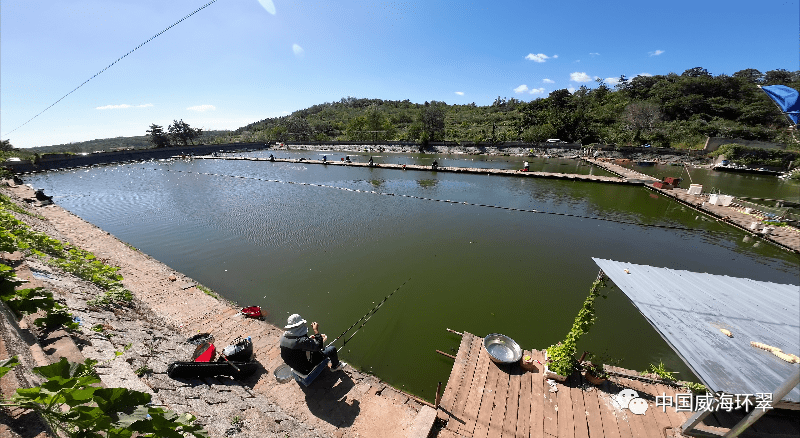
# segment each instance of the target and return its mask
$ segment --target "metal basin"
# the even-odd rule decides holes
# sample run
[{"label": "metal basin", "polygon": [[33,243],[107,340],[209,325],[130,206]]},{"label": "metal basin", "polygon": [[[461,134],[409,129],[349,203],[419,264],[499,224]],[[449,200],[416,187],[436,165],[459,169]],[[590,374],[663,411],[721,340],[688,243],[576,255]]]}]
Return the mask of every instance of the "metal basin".
[{"label": "metal basin", "polygon": [[518,344],[512,339],[510,337],[500,334],[489,334],[484,339],[483,345],[489,354],[492,361],[496,363],[509,364],[519,362],[522,356],[522,351]]},{"label": "metal basin", "polygon": [[282,384],[290,381],[293,377],[292,369],[286,364],[282,364],[274,370],[273,374],[278,382]]}]

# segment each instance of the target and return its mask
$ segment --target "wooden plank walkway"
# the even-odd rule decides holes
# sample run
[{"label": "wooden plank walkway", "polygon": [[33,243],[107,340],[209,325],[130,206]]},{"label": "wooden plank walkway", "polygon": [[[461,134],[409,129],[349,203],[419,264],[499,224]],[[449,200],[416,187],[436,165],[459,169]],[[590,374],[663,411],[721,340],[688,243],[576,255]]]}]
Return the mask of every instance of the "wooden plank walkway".
[{"label": "wooden plank walkway", "polygon": [[[589,385],[577,372],[562,384],[543,379],[543,367],[539,366],[532,372],[527,372],[518,365],[498,365],[491,361],[487,352],[482,346],[483,339],[465,332],[438,411],[439,418],[447,423],[436,435],[441,438],[480,437],[515,437],[548,438],[554,437],[591,438],[679,437],[681,426],[694,412],[677,412],[674,407],[656,407],[656,396],[675,396],[686,391],[664,384],[620,377],[614,377],[600,386]],[[648,409],[642,416],[617,406],[613,397],[625,388],[634,389],[647,403]],[[786,425],[778,426],[780,433],[774,435],[763,432],[777,427],[762,419],[740,437],[783,437],[798,431],[795,418]],[[710,415],[701,428],[710,431],[724,422],[729,429],[736,422],[724,421],[723,412]],[[544,351],[524,351],[544,363]],[[633,371],[614,368],[610,370],[629,375],[637,375]],[[551,386],[558,389],[551,393]]]}]

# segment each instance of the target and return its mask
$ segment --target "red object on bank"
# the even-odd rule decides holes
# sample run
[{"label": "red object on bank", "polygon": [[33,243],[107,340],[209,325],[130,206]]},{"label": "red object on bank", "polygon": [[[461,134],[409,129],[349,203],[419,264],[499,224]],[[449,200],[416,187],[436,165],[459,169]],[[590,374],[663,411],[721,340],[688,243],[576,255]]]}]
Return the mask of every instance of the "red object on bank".
[{"label": "red object on bank", "polygon": [[194,359],[194,362],[211,362],[214,357],[216,352],[214,344],[203,344],[198,346],[198,350],[202,350],[203,347],[206,347],[204,351]]},{"label": "red object on bank", "polygon": [[260,306],[249,306],[251,307],[246,307],[241,310],[241,313],[245,316],[251,318],[260,318],[264,316],[261,310]]}]

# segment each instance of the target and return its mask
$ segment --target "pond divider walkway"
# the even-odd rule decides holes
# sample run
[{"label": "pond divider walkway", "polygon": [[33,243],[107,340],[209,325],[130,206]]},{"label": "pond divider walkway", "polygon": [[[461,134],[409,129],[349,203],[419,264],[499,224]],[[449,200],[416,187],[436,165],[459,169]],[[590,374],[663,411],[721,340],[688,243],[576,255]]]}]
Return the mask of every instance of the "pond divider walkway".
[{"label": "pond divider walkway", "polygon": [[[652,191],[668,197],[684,205],[724,223],[735,227],[749,234],[748,239],[755,238],[765,240],[787,251],[800,254],[800,230],[794,227],[776,227],[767,234],[750,229],[753,222],[760,222],[764,218],[756,213],[745,213],[743,207],[715,205],[708,203],[708,195],[689,195],[687,189],[662,189],[654,187],[652,183],[660,181],[656,178],[608,161],[584,157],[577,158],[617,175],[613,177],[606,176],[544,172],[523,172],[519,170],[452,167],[439,166],[436,172],[447,172],[522,177],[543,178],[643,186]],[[312,164],[342,166],[386,168],[399,170],[432,171],[431,166],[392,164],[376,164],[372,166],[367,163],[357,162],[329,161],[302,159],[275,158],[273,162],[285,162],[299,164]],[[261,161],[270,162],[270,158],[199,156],[194,159],[208,159]]]},{"label": "pond divider walkway", "polygon": [[[553,437],[588,438],[678,437],[682,426],[695,412],[680,411],[674,406],[656,406],[656,400],[677,400],[678,395],[689,394],[688,390],[672,383],[641,376],[635,371],[605,366],[612,376],[600,386],[591,385],[576,371],[563,384],[544,378],[542,366],[538,364],[532,372],[525,371],[519,364],[503,365],[492,362],[483,344],[483,339],[464,331],[449,379],[438,409],[439,420],[447,422],[438,433],[438,438],[481,437],[520,437],[543,438]],[[796,416],[769,412],[740,437],[781,437],[796,436],[800,431]],[[721,437],[742,417],[734,413],[720,411],[710,414],[695,430]],[[635,414],[617,402],[616,395],[625,388],[631,389],[648,405],[644,414]],[[523,351],[544,364],[544,350]]]},{"label": "pond divider walkway", "polygon": [[[640,185],[644,183],[639,179],[631,180],[621,177],[543,172],[525,172],[518,170],[483,168],[451,167],[439,166],[435,172],[443,172],[506,176],[541,178],[586,181],[619,184],[629,184]],[[385,163],[370,165],[364,162],[324,161],[320,160],[275,158],[273,162],[285,162],[299,164],[312,164],[338,166],[344,166],[419,171],[432,172],[431,166],[408,164],[395,164]],[[269,158],[197,156],[193,159],[210,159],[231,160],[262,161],[271,162]]]}]

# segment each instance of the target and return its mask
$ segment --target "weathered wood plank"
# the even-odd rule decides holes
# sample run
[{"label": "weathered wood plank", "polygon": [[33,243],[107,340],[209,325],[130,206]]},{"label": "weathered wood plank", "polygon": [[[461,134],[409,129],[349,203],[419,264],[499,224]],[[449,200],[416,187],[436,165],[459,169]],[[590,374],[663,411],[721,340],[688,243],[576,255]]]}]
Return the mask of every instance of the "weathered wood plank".
[{"label": "weathered wood plank", "polygon": [[672,428],[673,425],[669,415],[663,407],[656,407],[655,398],[655,394],[659,393],[659,388],[653,384],[646,384],[647,389],[649,394],[653,396],[652,402],[648,396],[648,409],[645,416],[650,417],[655,421],[658,430],[662,431],[666,428]]},{"label": "weathered wood plank", "polygon": [[[545,433],[544,424],[544,416],[545,406],[553,403],[547,400],[545,395],[548,387],[543,376],[544,371],[542,366],[537,364],[538,372],[531,373],[531,382],[532,388],[531,401],[530,434],[530,438],[544,438]],[[532,353],[532,357],[540,362],[544,363],[544,351],[534,350]],[[554,421],[549,430],[556,431],[556,426]],[[554,414],[552,407],[548,407],[552,411],[551,420],[554,420],[553,414]]]},{"label": "weathered wood plank", "polygon": [[457,432],[461,425],[465,424],[464,413],[466,401],[473,383],[473,379],[478,361],[478,357],[482,349],[482,343],[479,338],[475,337],[472,341],[467,357],[465,359],[463,376],[455,398],[454,406],[450,412],[450,416],[461,420],[454,423],[450,429]]},{"label": "weathered wood plank", "polygon": [[488,374],[477,420],[473,437],[478,438],[483,438],[487,436],[495,399],[497,381],[501,374],[500,370],[494,363],[490,362],[488,366]]},{"label": "weathered wood plank", "polygon": [[465,423],[458,425],[458,432],[463,435],[467,436],[471,436],[474,432],[486,386],[489,372],[489,366],[492,365],[488,352],[484,348],[480,348],[479,354],[475,371],[471,387],[467,397],[462,418]]},{"label": "weathered wood plank", "polygon": [[601,406],[605,404],[608,408],[607,412],[611,414],[616,424],[621,438],[633,438],[633,431],[624,411],[618,408],[613,401],[612,397],[619,392],[622,388],[608,381],[603,387],[608,389],[602,393],[598,394],[599,401]]},{"label": "weathered wood plank", "polygon": [[[606,426],[603,420],[603,415],[600,408],[597,395],[598,391],[595,387],[589,387],[584,393],[584,402],[588,419],[588,428],[589,436],[592,438],[600,437],[619,438],[619,434],[614,421],[613,432],[611,430],[612,428],[610,424]],[[605,433],[607,429],[609,433]]]},{"label": "weathered wood plank", "polygon": [[506,413],[507,403],[507,394],[509,387],[509,374],[505,366],[496,366],[500,371],[495,387],[496,394],[495,395],[494,405],[491,418],[489,425],[488,438],[501,438]]},{"label": "weathered wood plank", "polygon": [[572,401],[570,394],[570,389],[567,385],[557,384],[558,390],[556,400],[557,398],[557,403],[558,431],[557,436],[560,438],[575,438],[575,423],[573,415]]},{"label": "weathered wood plank", "polygon": [[587,413],[584,402],[584,396],[581,387],[583,382],[580,373],[574,372],[568,380],[570,391],[570,396],[572,401],[573,419],[575,426],[575,438],[587,438],[589,437]]},{"label": "weathered wood plank", "polygon": [[[530,431],[531,408],[532,386],[532,373],[521,369],[519,395],[519,401],[515,436],[520,438],[524,437],[525,438],[529,437]],[[524,351],[522,356],[531,355],[531,351]]]},{"label": "weathered wood plank", "polygon": [[469,351],[471,344],[475,337],[464,331],[461,341],[458,352],[440,403],[440,407],[437,414],[438,418],[448,421],[455,402],[455,396],[458,391],[463,376],[465,361]]},{"label": "weathered wood plank", "polygon": [[515,437],[517,424],[519,415],[519,403],[522,369],[516,364],[509,368],[509,387],[508,387],[505,417],[503,422],[502,433],[502,437]]},{"label": "weathered wood plank", "polygon": [[547,379],[542,378],[540,384],[542,388],[544,401],[543,406],[543,430],[545,435],[558,436],[558,422],[559,418],[558,401],[558,393],[549,392],[550,388]]},{"label": "weathered wood plank", "polygon": [[666,413],[670,421],[671,426],[674,428],[680,427],[690,416],[688,412],[679,412],[676,410],[677,394],[682,393],[687,394],[691,392],[687,389],[682,392],[680,389],[670,386],[662,384],[656,384],[655,387],[658,396],[666,396],[671,397],[672,405],[665,408],[658,408]]}]

